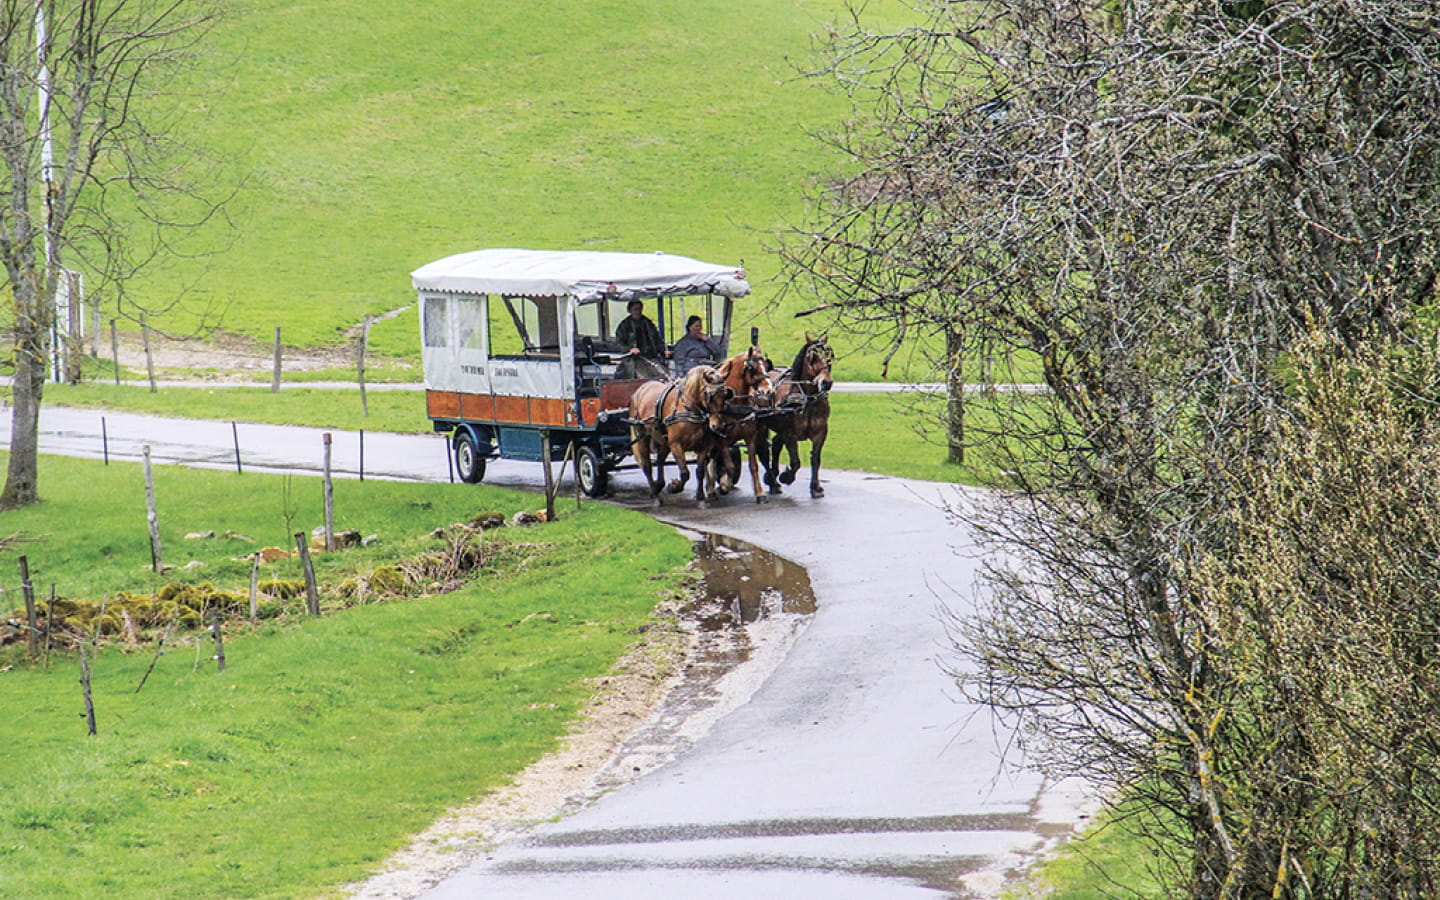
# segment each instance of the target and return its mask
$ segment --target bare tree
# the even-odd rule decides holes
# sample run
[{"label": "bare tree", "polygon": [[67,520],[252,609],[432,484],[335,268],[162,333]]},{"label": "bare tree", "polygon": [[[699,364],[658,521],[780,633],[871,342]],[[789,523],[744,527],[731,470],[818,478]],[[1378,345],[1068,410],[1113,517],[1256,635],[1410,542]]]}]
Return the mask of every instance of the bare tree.
[{"label": "bare tree", "polygon": [[1435,232],[1440,223],[1440,34],[1432,7],[1394,0],[1339,4],[997,0],[929,5],[921,26],[877,35],[858,21],[833,35],[826,72],[855,95],[863,113],[833,141],[850,158],[849,174],[817,192],[817,224],[786,236],[783,249],[797,288],[816,293],[817,308],[892,345],[928,336],[939,372],[953,374],[961,356],[1005,381],[1039,374],[1048,391],[1028,396],[985,388],[965,400],[993,414],[964,424],[963,444],[1009,475],[1004,489],[956,509],[1003,550],[982,617],[957,624],[961,683],[971,696],[1012,712],[1023,725],[1026,749],[1037,763],[1135,792],[1177,852],[1168,871],[1198,897],[1311,896],[1255,860],[1284,858],[1285,836],[1248,833],[1231,778],[1263,755],[1266,723],[1238,715],[1247,697],[1196,571],[1236,546],[1246,473],[1276,452],[1277,424],[1293,414],[1285,376],[1298,337],[1319,331],[1348,349],[1382,336],[1405,345],[1417,312],[1436,301]]},{"label": "bare tree", "polygon": [[216,17],[209,0],[0,0],[0,202],[0,254],[11,290],[14,373],[11,452],[0,508],[23,506],[37,501],[36,453],[43,386],[52,360],[57,292],[66,281],[65,266],[78,266],[118,293],[138,265],[166,249],[168,228],[198,224],[218,209],[175,175],[179,146],[161,98],[169,77],[188,61]]}]

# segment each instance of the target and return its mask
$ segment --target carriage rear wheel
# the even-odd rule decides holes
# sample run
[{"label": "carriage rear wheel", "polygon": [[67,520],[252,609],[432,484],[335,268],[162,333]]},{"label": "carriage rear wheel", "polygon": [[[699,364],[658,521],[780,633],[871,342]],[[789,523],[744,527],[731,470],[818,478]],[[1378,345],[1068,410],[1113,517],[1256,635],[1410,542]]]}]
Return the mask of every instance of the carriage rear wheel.
[{"label": "carriage rear wheel", "polygon": [[462,481],[473,484],[482,482],[486,471],[486,460],[478,451],[474,438],[468,431],[459,430],[454,441],[454,458],[457,473]]},{"label": "carriage rear wheel", "polygon": [[597,449],[591,445],[586,444],[577,446],[577,470],[580,488],[588,496],[594,498],[604,496],[608,482],[608,472]]}]

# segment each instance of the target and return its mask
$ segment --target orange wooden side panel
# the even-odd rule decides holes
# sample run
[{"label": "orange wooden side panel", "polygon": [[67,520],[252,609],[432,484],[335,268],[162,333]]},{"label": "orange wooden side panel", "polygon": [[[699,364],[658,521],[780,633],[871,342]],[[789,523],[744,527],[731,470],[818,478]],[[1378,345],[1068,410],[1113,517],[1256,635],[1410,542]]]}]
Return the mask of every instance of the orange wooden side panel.
[{"label": "orange wooden side panel", "polygon": [[[525,425],[576,427],[582,423],[576,421],[574,402],[556,398],[535,398],[520,396],[496,395],[429,390],[427,394],[427,414],[433,418]],[[586,419],[593,422],[599,410],[599,401],[595,399],[583,400]]]},{"label": "orange wooden side panel", "polygon": [[460,395],[456,392],[427,390],[427,415],[432,418],[451,419],[460,419],[461,407]]},{"label": "orange wooden side panel", "polygon": [[460,403],[462,417],[468,420],[489,421],[494,421],[496,417],[494,399],[490,394],[462,393]]}]

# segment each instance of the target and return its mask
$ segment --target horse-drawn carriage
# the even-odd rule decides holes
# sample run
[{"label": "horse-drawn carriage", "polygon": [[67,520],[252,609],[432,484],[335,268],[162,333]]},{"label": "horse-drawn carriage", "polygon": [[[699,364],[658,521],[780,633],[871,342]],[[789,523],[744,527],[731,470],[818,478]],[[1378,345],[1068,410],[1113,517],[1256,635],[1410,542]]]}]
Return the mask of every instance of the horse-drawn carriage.
[{"label": "horse-drawn carriage", "polygon": [[750,292],[742,270],[672,255],[491,249],[450,256],[424,266],[411,274],[418,295],[428,414],[436,431],[450,432],[457,475],[466,482],[481,482],[489,457],[540,461],[548,454],[557,460],[573,454],[582,490],[593,497],[604,493],[609,472],[622,465],[631,443],[627,418],[630,396],[646,379],[623,376],[624,355],[615,335],[630,300],[641,300],[669,345],[688,315],[699,314],[713,330],[711,341],[727,351],[733,300]]},{"label": "horse-drawn carriage", "polygon": [[[436,431],[449,433],[455,468],[462,481],[481,482],[489,458],[536,461],[573,457],[580,488],[591,497],[603,495],[611,472],[624,467],[633,447],[648,448],[631,429],[643,415],[633,408],[632,399],[644,385],[673,374],[666,359],[637,360],[619,340],[629,303],[640,300],[667,348],[676,342],[687,319],[698,315],[709,328],[717,368],[726,369],[734,300],[751,292],[742,270],[666,254],[490,249],[449,256],[413,271],[412,282],[418,293],[428,415]],[[736,418],[734,404],[756,402],[748,390],[767,374],[749,358],[762,356],[753,346],[745,361],[724,375],[736,380],[726,401],[730,421],[755,421],[755,409]],[[769,459],[761,428],[750,428],[751,453]]]}]

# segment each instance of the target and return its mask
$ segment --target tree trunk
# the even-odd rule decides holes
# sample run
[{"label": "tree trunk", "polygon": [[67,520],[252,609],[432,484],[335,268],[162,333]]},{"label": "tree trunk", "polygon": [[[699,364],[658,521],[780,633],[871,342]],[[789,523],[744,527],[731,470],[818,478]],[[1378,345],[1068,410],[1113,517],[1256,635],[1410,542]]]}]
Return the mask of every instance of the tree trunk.
[{"label": "tree trunk", "polygon": [[[0,509],[14,509],[38,502],[37,481],[38,423],[47,366],[47,345],[45,328],[32,317],[16,322],[15,373],[12,392],[12,421],[7,478],[3,492],[0,496]],[[17,286],[17,312],[23,318],[26,308],[35,309],[35,300],[23,300],[18,294],[25,293]]]},{"label": "tree trunk", "polygon": [[946,368],[948,398],[946,416],[948,459],[951,464],[963,464],[965,455],[964,416],[964,392],[965,382],[962,366],[963,357],[961,335],[956,330],[946,330],[947,363]]}]

